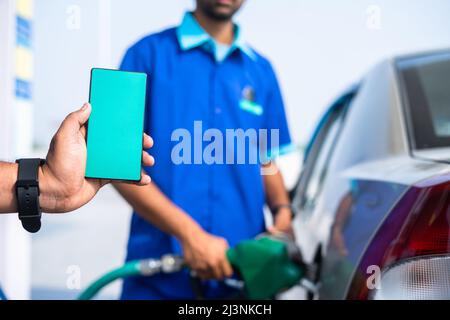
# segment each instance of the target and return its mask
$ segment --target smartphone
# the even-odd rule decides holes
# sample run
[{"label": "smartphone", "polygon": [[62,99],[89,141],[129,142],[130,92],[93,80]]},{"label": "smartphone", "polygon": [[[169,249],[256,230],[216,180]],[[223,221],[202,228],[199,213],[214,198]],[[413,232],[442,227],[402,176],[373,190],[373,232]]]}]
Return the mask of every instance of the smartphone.
[{"label": "smartphone", "polygon": [[91,76],[89,100],[92,107],[92,112],[87,125],[87,150],[86,177],[91,178],[129,181],[139,181],[141,177],[143,142],[144,119],[146,99],[147,77],[146,73],[137,73],[95,68],[91,72]]}]

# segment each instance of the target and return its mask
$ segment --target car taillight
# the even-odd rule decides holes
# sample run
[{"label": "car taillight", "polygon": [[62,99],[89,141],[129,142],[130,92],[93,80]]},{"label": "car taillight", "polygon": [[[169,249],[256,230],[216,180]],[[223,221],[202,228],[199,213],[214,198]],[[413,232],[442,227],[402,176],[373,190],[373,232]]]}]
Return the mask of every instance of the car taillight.
[{"label": "car taillight", "polygon": [[421,258],[407,259],[393,265],[382,273],[380,287],[371,297],[376,300],[388,300],[392,299],[403,300],[437,300],[450,299],[450,256],[426,256]]},{"label": "car taillight", "polygon": [[[363,256],[353,278],[347,297],[349,299],[362,299],[386,297],[394,299],[401,299],[409,297],[424,297],[412,291],[408,293],[404,290],[415,285],[421,288],[434,291],[424,298],[443,297],[450,298],[446,284],[439,286],[434,285],[436,279],[440,279],[443,274],[449,274],[449,263],[445,255],[450,253],[450,175],[446,175],[423,182],[413,186],[402,198],[389,215],[377,232]],[[367,270],[374,270],[373,266],[383,271],[378,292],[371,290],[368,284],[371,275]],[[412,281],[408,276],[417,277]],[[389,287],[390,293],[386,293]]]}]

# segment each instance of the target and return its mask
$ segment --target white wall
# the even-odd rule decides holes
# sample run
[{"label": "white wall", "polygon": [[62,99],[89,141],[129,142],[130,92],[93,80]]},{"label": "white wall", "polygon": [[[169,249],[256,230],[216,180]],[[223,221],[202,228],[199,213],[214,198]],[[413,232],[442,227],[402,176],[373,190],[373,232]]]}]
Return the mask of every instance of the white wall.
[{"label": "white wall", "polygon": [[14,31],[12,30],[14,14],[14,9],[10,2],[5,0],[0,0],[0,39],[3,39],[0,42],[0,70],[3,70],[0,74],[0,159],[4,159],[11,158],[13,149],[12,144],[13,140],[11,136],[11,129],[10,125],[12,117],[12,105],[14,100],[12,76],[14,72],[13,55],[13,51],[14,45],[12,40],[14,37]]},{"label": "white wall", "polygon": [[[35,4],[35,86],[34,90],[35,94],[36,108],[35,142],[47,147],[53,134],[66,114],[74,110],[88,100],[89,72],[91,67],[98,64],[98,31],[97,24],[98,10],[97,1],[87,0],[60,0],[56,1],[48,0],[38,0]],[[72,17],[76,8],[81,8],[81,25],[77,26],[77,19]]]},{"label": "white wall", "polygon": [[[32,68],[32,59],[26,60],[32,56],[32,49],[21,47],[22,54],[25,51],[31,55],[20,59],[17,49],[19,45],[16,41],[17,34],[16,21],[17,15],[25,13],[18,11],[32,7],[29,2],[23,1],[18,6],[15,0],[0,0],[0,114],[0,160],[10,161],[17,158],[26,157],[31,155],[32,100],[18,98],[15,93],[15,79],[19,78],[32,82],[32,77],[24,79],[18,67],[20,62]],[[30,297],[31,237],[23,228],[16,215],[3,215],[0,219],[0,284],[9,299],[26,299]],[[32,19],[31,9],[27,14],[27,19]]]}]

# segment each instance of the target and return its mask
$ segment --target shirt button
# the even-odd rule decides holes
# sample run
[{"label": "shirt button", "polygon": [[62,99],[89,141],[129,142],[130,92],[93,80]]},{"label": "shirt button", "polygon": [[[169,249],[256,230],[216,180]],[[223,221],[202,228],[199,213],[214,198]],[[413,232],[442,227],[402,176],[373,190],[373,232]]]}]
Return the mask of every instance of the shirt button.
[{"label": "shirt button", "polygon": [[221,108],[217,107],[216,106],[215,113],[217,114],[221,114],[222,110]]}]

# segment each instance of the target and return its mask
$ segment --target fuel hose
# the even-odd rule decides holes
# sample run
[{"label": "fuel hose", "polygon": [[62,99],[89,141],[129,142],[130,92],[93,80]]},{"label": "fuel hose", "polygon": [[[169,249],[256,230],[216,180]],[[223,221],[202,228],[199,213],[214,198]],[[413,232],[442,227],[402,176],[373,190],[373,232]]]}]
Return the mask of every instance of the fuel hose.
[{"label": "fuel hose", "polygon": [[133,276],[144,276],[148,277],[160,273],[173,273],[181,271],[184,267],[184,262],[182,258],[174,255],[166,255],[159,259],[150,259],[134,261],[131,261],[122,266],[107,273],[94,282],[84,291],[79,295],[78,300],[89,300],[96,296],[98,292],[108,285],[116,280]]},{"label": "fuel hose", "polygon": [[113,270],[104,275],[97,280],[88,287],[78,298],[78,300],[89,300],[93,298],[101,289],[118,279],[134,276],[140,275],[140,265],[139,261],[132,261],[127,263],[121,267]]},{"label": "fuel hose", "polygon": [[[308,268],[303,262],[300,251],[292,240],[265,235],[252,240],[243,241],[227,251],[227,257],[232,266],[239,274],[242,281],[237,281],[233,279],[226,279],[224,283],[244,292],[249,299],[270,299],[276,296],[279,292],[308,280],[307,274]],[[88,300],[93,298],[99,291],[110,283],[118,279],[134,276],[140,276],[149,277],[161,273],[169,274],[181,271],[185,266],[183,258],[175,255],[166,255],[159,259],[150,259],[128,262],[123,266],[113,270],[101,277],[91,285],[79,296],[78,300]],[[192,283],[197,295],[201,299],[201,286],[198,281]]]}]

